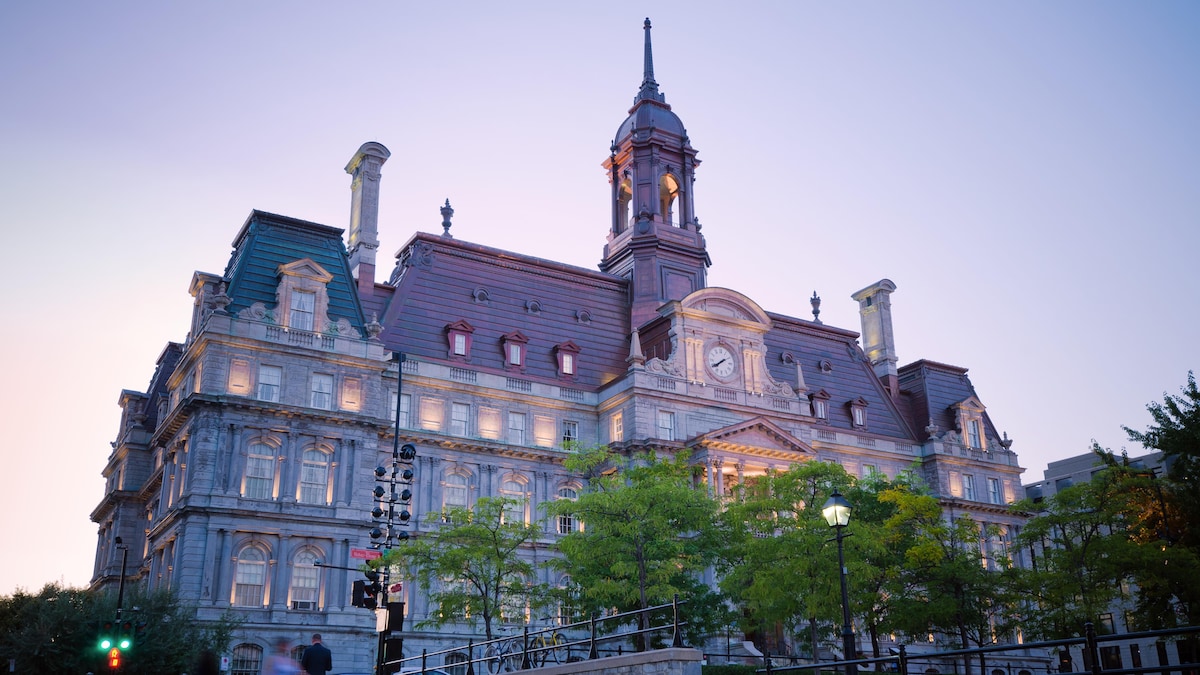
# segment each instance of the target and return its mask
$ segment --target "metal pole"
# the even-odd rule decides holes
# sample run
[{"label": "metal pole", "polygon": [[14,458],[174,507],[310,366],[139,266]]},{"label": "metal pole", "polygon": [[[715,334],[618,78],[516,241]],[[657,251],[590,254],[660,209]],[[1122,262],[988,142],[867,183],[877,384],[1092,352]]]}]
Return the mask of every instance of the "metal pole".
[{"label": "metal pole", "polygon": [[[844,659],[849,662],[856,659],[853,630],[851,622],[847,582],[847,573],[844,560],[843,533],[844,526],[839,525],[836,529],[836,538],[838,549],[838,557],[840,572],[841,597],[843,614],[843,626],[842,630]],[[857,675],[857,666],[848,663],[845,667],[845,675]]]},{"label": "metal pole", "polygon": [[122,569],[119,584],[116,612],[116,617],[119,623],[122,614],[123,598],[126,574],[126,567],[128,552],[128,547],[123,544],[121,538],[117,537],[115,540],[116,546],[122,549],[123,553],[122,558]]}]

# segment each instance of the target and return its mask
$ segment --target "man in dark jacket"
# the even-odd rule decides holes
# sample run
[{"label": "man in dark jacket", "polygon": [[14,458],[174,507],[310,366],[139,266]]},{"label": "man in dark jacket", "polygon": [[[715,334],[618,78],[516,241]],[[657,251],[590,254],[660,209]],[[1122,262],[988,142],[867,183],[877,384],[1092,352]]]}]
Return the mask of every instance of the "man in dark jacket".
[{"label": "man in dark jacket", "polygon": [[311,646],[305,649],[300,663],[308,675],[326,675],[332,668],[331,651],[322,644],[321,634],[313,634]]}]

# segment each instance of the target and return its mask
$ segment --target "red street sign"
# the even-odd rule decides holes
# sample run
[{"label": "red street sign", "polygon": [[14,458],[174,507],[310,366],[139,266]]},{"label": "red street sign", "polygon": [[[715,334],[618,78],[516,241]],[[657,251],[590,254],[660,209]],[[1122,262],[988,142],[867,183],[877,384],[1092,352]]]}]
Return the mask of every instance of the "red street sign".
[{"label": "red street sign", "polygon": [[392,585],[388,589],[389,593],[400,593],[404,587],[401,581]]},{"label": "red street sign", "polygon": [[382,555],[381,551],[357,548],[351,548],[350,557],[354,559],[369,560],[380,558]]}]

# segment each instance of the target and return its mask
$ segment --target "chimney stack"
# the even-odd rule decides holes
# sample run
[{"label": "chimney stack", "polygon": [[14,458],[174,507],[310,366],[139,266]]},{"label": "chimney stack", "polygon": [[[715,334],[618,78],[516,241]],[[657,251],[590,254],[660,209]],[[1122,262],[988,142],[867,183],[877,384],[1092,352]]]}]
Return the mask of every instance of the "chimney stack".
[{"label": "chimney stack", "polygon": [[360,147],[344,170],[352,176],[351,191],[352,195],[349,234],[348,239],[349,261],[361,297],[370,296],[373,290],[375,270],[376,254],[379,245],[378,230],[379,186],[382,166],[390,156],[390,151],[384,146],[376,142],[367,142]]},{"label": "chimney stack", "polygon": [[897,361],[891,314],[890,295],[896,288],[895,284],[887,279],[883,279],[853,294],[852,298],[858,302],[862,329],[862,346],[874,369],[875,374],[883,381],[885,387],[893,398],[898,397],[899,393]]}]

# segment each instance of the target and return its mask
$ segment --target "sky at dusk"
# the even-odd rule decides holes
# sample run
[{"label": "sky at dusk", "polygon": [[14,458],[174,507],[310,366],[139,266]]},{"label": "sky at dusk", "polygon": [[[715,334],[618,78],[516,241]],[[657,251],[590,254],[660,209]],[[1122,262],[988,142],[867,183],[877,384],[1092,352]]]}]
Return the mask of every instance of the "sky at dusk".
[{"label": "sky at dusk", "polygon": [[0,595],[54,581],[80,587],[91,580],[97,531],[89,516],[103,495],[102,471],[116,436],[121,389],[143,391],[167,341],[183,342],[190,324],[192,272],[222,273],[235,235],[252,208],[346,228],[351,198],[345,166],[362,142],[379,141],[391,150],[381,183],[379,280],[387,279],[393,254],[416,231],[441,232],[439,207],[450,198],[456,238],[595,269],[609,224],[609,185],[601,164],[642,80],[643,18],[652,19],[655,77],[700,154],[694,200],[712,260],[708,285],[737,289],[770,311],[809,319],[816,290],[825,324],[860,330],[854,292],[885,277],[897,284],[891,305],[900,364],[924,358],[965,367],[996,426],[1012,438],[1028,483],[1041,479],[1047,462],[1086,452],[1092,441],[1137,455],[1120,426],[1147,427],[1146,405],[1183,386],[1200,344],[1196,260],[1200,246],[1200,3],[1192,2],[574,2],[13,2],[0,2],[0,222],[6,271],[0,302],[0,412],[5,442],[0,488]]}]

